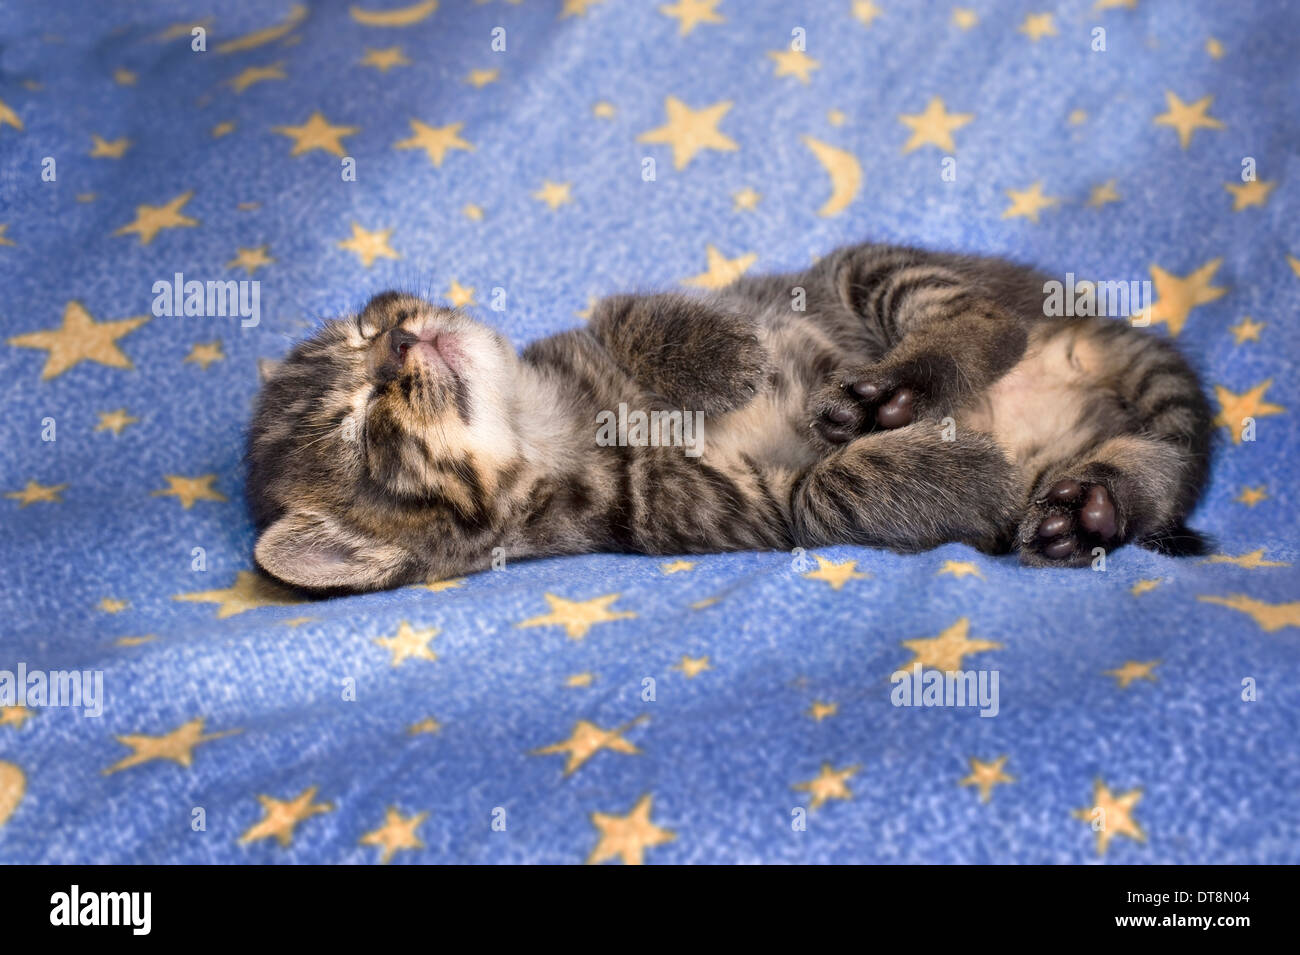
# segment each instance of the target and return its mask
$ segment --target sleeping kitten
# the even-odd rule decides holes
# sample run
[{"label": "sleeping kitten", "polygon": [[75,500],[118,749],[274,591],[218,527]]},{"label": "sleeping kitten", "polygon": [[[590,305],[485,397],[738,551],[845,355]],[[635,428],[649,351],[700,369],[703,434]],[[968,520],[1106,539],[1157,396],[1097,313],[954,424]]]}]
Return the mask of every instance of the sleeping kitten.
[{"label": "sleeping kitten", "polygon": [[[997,260],[866,245],[838,250],[804,273],[740,279],[722,291],[699,297],[674,293],[606,298],[595,307],[589,326],[536,341],[519,356],[502,336],[464,314],[393,291],[376,296],[356,317],[329,322],[271,372],[258,402],[250,436],[248,496],[257,527],[256,562],[276,578],[305,588],[367,590],[464,575],[505,559],[611,551],[669,554],[860,544],[913,552],[956,540],[993,553],[1014,550],[1030,566],[1085,566],[1099,549],[1131,541],[1177,554],[1200,550],[1200,538],[1183,525],[1206,477],[1212,416],[1193,371],[1168,342],[1109,318],[1044,318],[1043,275]],[[631,410],[703,412],[702,454],[597,440],[598,425],[622,404]]]}]

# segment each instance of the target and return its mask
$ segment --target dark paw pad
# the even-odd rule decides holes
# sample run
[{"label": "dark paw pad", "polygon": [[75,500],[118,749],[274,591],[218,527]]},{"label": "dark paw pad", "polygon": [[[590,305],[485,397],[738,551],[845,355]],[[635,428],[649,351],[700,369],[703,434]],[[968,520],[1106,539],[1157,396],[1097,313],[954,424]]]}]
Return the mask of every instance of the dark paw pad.
[{"label": "dark paw pad", "polygon": [[1042,563],[1077,563],[1086,559],[1092,548],[1115,543],[1119,535],[1119,511],[1111,492],[1102,484],[1066,479],[1054,483],[1042,498],[1035,503],[1022,534],[1022,550],[1028,555],[1039,555]]},{"label": "dark paw pad", "polygon": [[847,385],[846,390],[853,395],[868,409],[874,411],[874,421],[877,426],[884,429],[893,429],[905,426],[913,421],[917,396],[913,389],[905,386],[889,387],[870,381],[857,381]]}]

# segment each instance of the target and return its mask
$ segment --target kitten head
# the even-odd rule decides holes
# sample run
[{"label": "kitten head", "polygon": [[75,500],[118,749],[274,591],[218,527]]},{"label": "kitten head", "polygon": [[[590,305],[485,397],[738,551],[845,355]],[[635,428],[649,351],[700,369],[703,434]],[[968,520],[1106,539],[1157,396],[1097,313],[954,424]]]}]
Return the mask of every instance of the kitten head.
[{"label": "kitten head", "polygon": [[306,588],[371,589],[421,579],[429,571],[425,557],[430,541],[455,532],[455,527],[483,522],[499,475],[517,454],[519,442],[514,423],[518,362],[513,348],[502,336],[458,311],[436,306],[408,294],[390,292],[374,297],[356,318],[330,321],[270,372],[257,403],[249,443],[248,499],[260,534],[254,553],[259,565],[278,579]]}]

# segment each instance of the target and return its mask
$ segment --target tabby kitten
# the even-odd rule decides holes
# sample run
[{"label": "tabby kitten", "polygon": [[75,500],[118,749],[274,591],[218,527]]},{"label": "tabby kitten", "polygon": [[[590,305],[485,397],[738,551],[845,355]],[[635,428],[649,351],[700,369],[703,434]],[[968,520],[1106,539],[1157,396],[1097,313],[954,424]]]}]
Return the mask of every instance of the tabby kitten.
[{"label": "tabby kitten", "polygon": [[[1044,318],[1043,275],[1002,261],[879,245],[842,248],[802,274],[741,278],[722,291],[699,297],[675,293],[610,297],[596,305],[589,325],[534,342],[518,356],[505,338],[462,313],[393,291],[378,295],[354,318],[328,322],[270,373],[258,402],[249,443],[248,499],[260,534],[254,554],[261,567],[284,582],[312,589],[375,589],[468,574],[504,559],[611,551],[670,554],[859,544],[913,552],[956,540],[990,552],[1016,551],[1029,566],[1084,566],[1102,549],[1130,541],[1175,553],[1199,551],[1200,539],[1183,525],[1206,477],[1212,417],[1195,375],[1171,344],[1111,318]],[[621,446],[597,441],[598,419],[622,405],[644,411],[677,409],[704,414],[702,454],[690,457],[681,447]]]}]

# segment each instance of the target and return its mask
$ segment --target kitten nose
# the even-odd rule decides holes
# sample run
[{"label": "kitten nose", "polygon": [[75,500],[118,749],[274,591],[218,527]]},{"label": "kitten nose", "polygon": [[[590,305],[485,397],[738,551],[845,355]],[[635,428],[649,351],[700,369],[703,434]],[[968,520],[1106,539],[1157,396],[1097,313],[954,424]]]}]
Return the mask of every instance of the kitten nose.
[{"label": "kitten nose", "polygon": [[404,362],[409,349],[420,340],[417,335],[399,328],[391,331],[389,345],[392,353],[399,363]]}]

